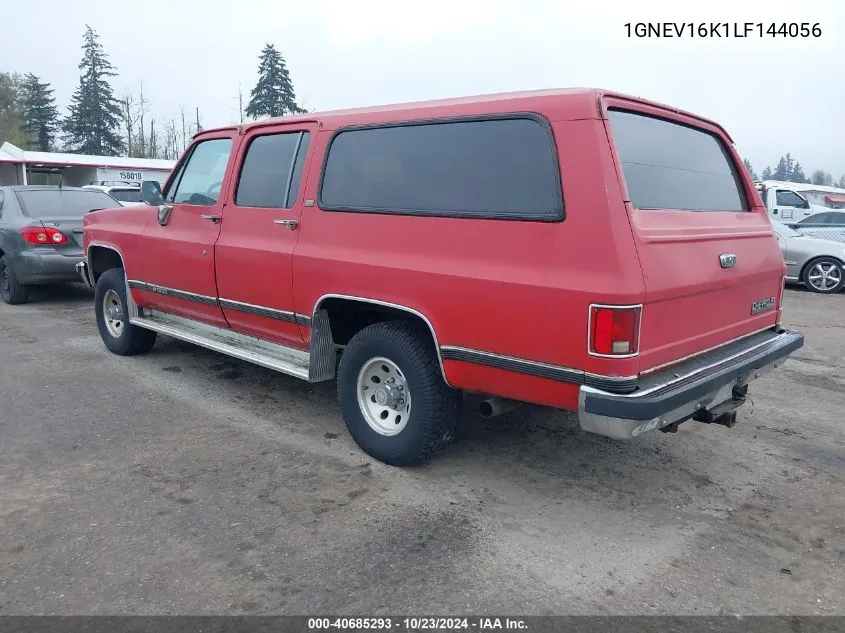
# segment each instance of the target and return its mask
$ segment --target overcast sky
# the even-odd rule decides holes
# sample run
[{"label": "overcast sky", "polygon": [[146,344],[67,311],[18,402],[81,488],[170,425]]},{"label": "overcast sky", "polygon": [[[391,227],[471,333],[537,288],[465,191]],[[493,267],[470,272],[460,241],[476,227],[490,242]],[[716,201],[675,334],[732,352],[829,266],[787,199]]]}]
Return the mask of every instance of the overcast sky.
[{"label": "overcast sky", "polygon": [[[808,172],[819,167],[840,177],[845,171],[845,0],[710,0],[703,2],[628,0],[413,0],[169,0],[42,2],[3,1],[4,27],[0,45],[0,70],[34,73],[53,84],[62,113],[77,82],[81,40],[86,22],[96,30],[119,75],[112,81],[118,96],[142,82],[153,113],[159,120],[176,116],[180,106],[199,107],[204,127],[236,121],[239,82],[246,97],[256,78],[257,57],[265,42],[273,42],[287,60],[299,101],[309,109],[328,109],[522,89],[575,86],[603,87],[657,100],[716,119],[730,130],[741,153],[750,158],[757,173],[789,150]],[[714,22],[743,23],[819,22],[822,34],[819,38],[628,39],[624,24],[628,22]]]}]

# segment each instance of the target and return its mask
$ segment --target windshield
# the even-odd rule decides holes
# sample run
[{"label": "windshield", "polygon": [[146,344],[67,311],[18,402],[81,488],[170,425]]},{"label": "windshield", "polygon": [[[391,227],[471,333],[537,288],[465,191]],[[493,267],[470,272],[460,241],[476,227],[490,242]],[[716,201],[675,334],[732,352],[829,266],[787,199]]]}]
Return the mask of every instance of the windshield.
[{"label": "windshield", "polygon": [[112,208],[120,206],[116,200],[107,194],[99,191],[89,191],[54,189],[44,190],[27,190],[15,192],[19,201],[24,215],[35,218],[42,217],[81,217],[90,211],[96,209]]},{"label": "windshield", "polygon": [[772,220],[772,225],[775,232],[783,238],[799,237],[802,235],[794,230],[775,220]]},{"label": "windshield", "polygon": [[140,188],[133,188],[131,189],[113,189],[109,191],[110,195],[119,201],[124,202],[142,202],[141,193]]}]

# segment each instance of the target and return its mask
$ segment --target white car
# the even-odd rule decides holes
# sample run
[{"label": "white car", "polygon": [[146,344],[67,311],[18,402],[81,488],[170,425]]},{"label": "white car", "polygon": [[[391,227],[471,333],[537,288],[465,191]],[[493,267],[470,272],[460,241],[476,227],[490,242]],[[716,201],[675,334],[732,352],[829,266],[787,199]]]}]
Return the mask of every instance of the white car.
[{"label": "white car", "polygon": [[94,189],[105,192],[120,202],[121,206],[134,206],[143,205],[144,203],[141,197],[141,187],[127,184],[90,184],[83,187],[85,189]]}]

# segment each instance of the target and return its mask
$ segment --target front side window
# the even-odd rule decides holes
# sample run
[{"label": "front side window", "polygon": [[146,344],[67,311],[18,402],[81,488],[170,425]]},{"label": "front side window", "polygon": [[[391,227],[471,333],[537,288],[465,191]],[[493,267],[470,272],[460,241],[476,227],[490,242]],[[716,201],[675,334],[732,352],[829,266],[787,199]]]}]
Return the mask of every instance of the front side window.
[{"label": "front side window", "polygon": [[286,133],[258,136],[250,143],[243,161],[234,202],[239,206],[273,208],[290,208],[296,201],[302,173],[302,165],[309,144],[310,134],[306,132],[290,132]]},{"label": "front side window", "polygon": [[621,110],[609,110],[609,117],[617,151],[632,204],[636,209],[733,212],[747,210],[747,205],[736,167],[722,141],[709,132],[666,120]]},{"label": "front side window", "polygon": [[213,139],[199,142],[192,150],[186,162],[180,169],[170,185],[166,195],[166,201],[174,203],[180,203],[203,206],[210,206],[216,203],[219,197],[232,144],[231,138]]},{"label": "front side window", "polygon": [[556,153],[550,133],[544,124],[532,118],[499,119],[400,125],[342,131],[335,136],[330,146],[320,190],[320,207],[327,210],[350,211],[556,221],[563,219],[563,206]]},{"label": "front side window", "polygon": [[776,202],[778,206],[786,206],[798,208],[804,208],[807,202],[801,197],[795,193],[789,190],[776,190]]}]

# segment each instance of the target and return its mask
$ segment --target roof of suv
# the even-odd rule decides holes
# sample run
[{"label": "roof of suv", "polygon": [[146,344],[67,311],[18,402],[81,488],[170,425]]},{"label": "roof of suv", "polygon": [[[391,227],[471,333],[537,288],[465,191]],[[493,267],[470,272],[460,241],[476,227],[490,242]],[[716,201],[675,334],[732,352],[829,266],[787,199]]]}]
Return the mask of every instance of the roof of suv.
[{"label": "roof of suv", "polygon": [[[528,91],[495,93],[471,96],[336,110],[270,118],[244,124],[205,129],[194,136],[200,136],[221,130],[239,129],[242,133],[254,128],[281,123],[311,122],[318,121],[322,128],[332,130],[340,127],[419,118],[430,117],[459,116],[466,113],[479,114],[479,110],[489,109],[491,113],[506,112],[531,112],[539,109],[552,114],[549,118],[553,120],[568,118],[596,118],[599,114],[599,100],[604,97],[612,97],[662,109],[699,120],[719,128],[730,138],[727,132],[718,124],[701,116],[660,103],[621,93],[594,88],[565,88]],[[432,114],[431,109],[440,111]]]}]

